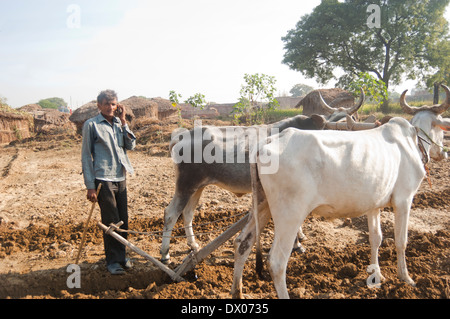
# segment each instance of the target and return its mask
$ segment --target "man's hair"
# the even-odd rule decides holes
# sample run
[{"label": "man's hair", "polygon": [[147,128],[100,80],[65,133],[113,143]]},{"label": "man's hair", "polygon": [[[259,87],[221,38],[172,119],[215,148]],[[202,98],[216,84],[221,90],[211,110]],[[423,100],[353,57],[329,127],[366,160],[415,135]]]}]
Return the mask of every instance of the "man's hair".
[{"label": "man's hair", "polygon": [[115,98],[117,101],[117,94],[115,91],[111,90],[105,90],[101,92],[100,93],[97,98],[97,102],[100,104],[102,104],[106,99],[106,102],[110,102],[114,100]]}]

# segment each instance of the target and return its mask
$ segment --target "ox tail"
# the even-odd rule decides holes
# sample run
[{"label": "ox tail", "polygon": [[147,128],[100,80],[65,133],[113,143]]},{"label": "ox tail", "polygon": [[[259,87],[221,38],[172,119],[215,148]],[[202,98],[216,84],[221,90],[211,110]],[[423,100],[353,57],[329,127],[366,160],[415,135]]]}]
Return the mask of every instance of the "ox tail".
[{"label": "ox tail", "polygon": [[175,144],[179,142],[178,141],[174,139],[171,139],[169,146],[169,153],[170,155],[168,156],[172,156],[172,150]]},{"label": "ox tail", "polygon": [[253,217],[255,220],[256,235],[255,241],[256,239],[256,264],[255,269],[260,279],[263,279],[262,271],[264,266],[263,263],[260,240],[260,231],[258,211],[259,209],[259,204],[264,200],[263,196],[264,192],[261,184],[256,163],[250,163],[250,169],[252,185],[253,202],[252,203]]},{"label": "ox tail", "polygon": [[172,158],[172,150],[175,145],[179,142],[182,141],[187,138],[189,142],[191,139],[191,132],[184,128],[178,128],[173,131],[171,135],[171,139],[169,145],[169,153]]}]

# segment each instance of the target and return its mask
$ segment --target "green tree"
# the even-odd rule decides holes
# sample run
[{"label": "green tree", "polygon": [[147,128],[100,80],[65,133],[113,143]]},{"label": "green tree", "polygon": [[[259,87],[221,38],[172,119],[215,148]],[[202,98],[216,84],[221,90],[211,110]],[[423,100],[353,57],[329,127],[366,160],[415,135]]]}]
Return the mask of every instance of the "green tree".
[{"label": "green tree", "polygon": [[[193,107],[202,109],[204,108],[206,104],[205,95],[204,95],[200,93],[197,93],[185,100],[184,103],[191,104]],[[169,99],[171,102],[173,107],[177,108],[179,124],[179,126],[182,126],[182,122],[181,107],[179,104],[179,99],[181,99],[182,95],[177,93],[173,90],[172,89],[169,93]]]},{"label": "green tree", "polygon": [[197,93],[185,100],[185,103],[187,103],[191,105],[196,108],[203,110],[206,105],[205,95],[204,95],[200,93]]},{"label": "green tree", "polygon": [[427,51],[430,64],[434,71],[430,74],[425,76],[423,79],[423,83],[427,88],[434,89],[434,102],[435,104],[439,103],[439,92],[440,84],[450,84],[450,42],[448,38],[442,40],[437,43],[434,47]]},{"label": "green tree", "polygon": [[[312,13],[302,17],[294,29],[290,30],[282,39],[285,44],[285,53],[283,63],[287,64],[291,69],[299,71],[309,78],[314,78],[323,84],[338,77],[335,72],[347,75],[357,76],[361,72],[368,72],[385,83],[387,90],[391,84],[399,84],[405,77],[409,79],[421,78],[431,71],[430,56],[426,53],[438,42],[447,38],[448,24],[443,15],[450,0],[346,0],[342,2],[335,0],[322,0],[321,4],[314,9]],[[387,109],[387,99],[381,110]]]},{"label": "green tree", "polygon": [[305,95],[309,93],[314,90],[314,88],[308,85],[304,84],[297,84],[288,92],[294,97],[300,97]]},{"label": "green tree", "polygon": [[54,98],[49,98],[40,100],[38,103],[42,108],[45,108],[56,109],[60,106],[67,106],[67,104],[64,100],[64,99],[56,97],[52,97]]},{"label": "green tree", "polygon": [[241,86],[240,97],[239,102],[233,106],[233,110],[235,121],[239,123],[243,117],[248,124],[259,123],[257,124],[263,123],[266,119],[268,110],[273,110],[277,108],[279,104],[274,95],[276,91],[275,85],[276,81],[275,77],[264,74],[257,73],[252,75],[248,74],[244,75],[245,84]]},{"label": "green tree", "polygon": [[349,76],[341,77],[340,81],[337,85],[353,93],[354,96],[357,97],[361,94],[361,89],[364,90],[366,97],[370,97],[374,101],[379,104],[383,103],[384,101],[388,99],[388,92],[385,83],[381,80],[376,78],[372,75],[366,72],[361,72],[355,77]]}]

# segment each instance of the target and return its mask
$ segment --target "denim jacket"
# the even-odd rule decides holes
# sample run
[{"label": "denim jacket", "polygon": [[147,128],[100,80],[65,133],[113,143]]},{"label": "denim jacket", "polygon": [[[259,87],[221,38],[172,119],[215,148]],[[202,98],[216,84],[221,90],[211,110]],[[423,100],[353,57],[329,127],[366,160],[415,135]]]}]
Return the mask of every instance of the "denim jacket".
[{"label": "denim jacket", "polygon": [[134,150],[136,143],[136,136],[129,130],[128,125],[122,126],[119,119],[114,116],[112,125],[100,114],[86,121],[83,126],[82,151],[82,168],[84,180],[87,189],[95,189],[95,178],[100,179],[113,181],[124,180],[126,172],[133,174],[134,171],[126,153],[127,150]]}]

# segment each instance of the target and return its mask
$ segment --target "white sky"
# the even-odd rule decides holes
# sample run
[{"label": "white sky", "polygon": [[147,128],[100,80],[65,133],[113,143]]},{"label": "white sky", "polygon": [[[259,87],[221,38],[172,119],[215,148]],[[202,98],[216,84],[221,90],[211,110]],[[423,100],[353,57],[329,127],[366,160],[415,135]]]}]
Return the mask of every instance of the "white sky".
[{"label": "white sky", "polygon": [[[74,109],[96,98],[102,89],[113,89],[118,92],[120,101],[134,95],[168,98],[169,90],[174,90],[183,95],[184,99],[198,92],[203,93],[209,102],[226,103],[236,102],[245,73],[263,73],[276,77],[278,93],[287,93],[297,82],[319,87],[313,79],[305,79],[299,72],[293,71],[281,63],[284,54],[282,38],[306,14],[319,4],[321,0],[229,0],[225,1],[209,0],[94,0],[0,0],[0,93],[12,107],[18,107],[51,97],[62,97]],[[70,28],[75,12],[69,10],[71,3],[80,9],[80,28]]]}]

